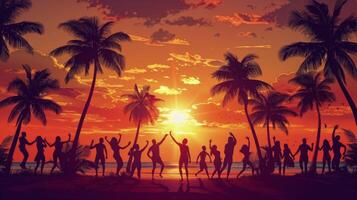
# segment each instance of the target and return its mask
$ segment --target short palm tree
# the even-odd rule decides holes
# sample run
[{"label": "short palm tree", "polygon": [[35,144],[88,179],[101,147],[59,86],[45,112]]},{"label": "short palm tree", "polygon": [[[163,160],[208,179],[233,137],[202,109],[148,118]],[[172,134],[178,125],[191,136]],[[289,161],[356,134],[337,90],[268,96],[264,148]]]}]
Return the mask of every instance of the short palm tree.
[{"label": "short palm tree", "polygon": [[357,32],[357,18],[353,15],[342,20],[339,18],[341,11],[347,0],[337,0],[333,12],[329,13],[328,5],[313,0],[312,4],[306,6],[306,11],[297,12],[297,11],[293,12],[289,25],[294,29],[302,32],[308,36],[311,42],[299,42],[288,45],[282,48],[280,52],[280,59],[285,60],[294,56],[301,56],[305,57],[298,71],[299,74],[304,73],[311,70],[315,70],[324,64],[324,76],[329,78],[334,77],[337,81],[349,104],[354,116],[355,122],[357,125],[357,108],[353,99],[346,88],[345,72],[347,72],[354,77],[357,77],[357,69],[353,60],[349,55],[357,53],[357,43],[348,40]]},{"label": "short palm tree", "polygon": [[125,67],[124,56],[120,53],[122,48],[119,42],[125,41],[129,41],[130,37],[126,33],[118,32],[111,34],[111,29],[114,23],[115,22],[109,22],[102,24],[99,21],[97,17],[85,17],[78,20],[70,20],[59,25],[59,27],[65,30],[74,36],[76,39],[68,41],[66,45],[54,49],[50,54],[53,56],[59,56],[65,54],[71,55],[65,64],[65,67],[69,69],[64,81],[67,83],[77,75],[80,75],[83,71],[87,77],[92,66],[93,72],[92,81],[88,97],[83,109],[78,125],[74,139],[72,149],[77,148],[82,127],[92,99],[96,83],[98,72],[103,73],[103,66],[116,72],[120,77]]},{"label": "short palm tree", "polygon": [[212,87],[211,92],[213,96],[220,93],[224,93],[224,96],[222,104],[224,106],[230,101],[237,97],[238,103],[243,104],[245,113],[256,145],[257,152],[260,163],[260,166],[263,170],[263,160],[260,147],[258,138],[248,111],[248,105],[249,97],[257,97],[260,95],[258,90],[272,87],[268,83],[258,80],[252,79],[262,74],[259,64],[254,61],[258,56],[251,54],[246,56],[240,61],[237,57],[230,53],[226,53],[225,57],[227,64],[222,66],[216,71],[211,75],[215,78],[221,82],[216,85]]},{"label": "short palm tree", "polygon": [[315,108],[317,113],[317,134],[314,152],[313,153],[312,163],[309,170],[313,173],[316,173],[316,166],[320,140],[321,134],[321,115],[320,108],[324,103],[333,102],[335,98],[334,94],[330,91],[331,89],[329,85],[334,81],[327,78],[323,80],[321,73],[310,72],[305,74],[299,75],[290,80],[291,83],[296,84],[299,88],[295,94],[290,97],[291,100],[298,99],[298,107],[300,111],[300,116],[303,116],[306,112]]},{"label": "short palm tree", "polygon": [[24,65],[23,67],[26,73],[26,79],[24,80],[17,78],[10,82],[8,89],[9,92],[16,92],[15,96],[8,97],[0,101],[0,108],[11,105],[14,105],[13,109],[12,109],[8,118],[8,121],[11,122],[16,119],[16,124],[17,128],[11,144],[5,168],[6,173],[10,173],[11,163],[12,165],[13,156],[19,135],[21,131],[22,124],[27,124],[30,122],[32,114],[41,121],[44,126],[47,122],[47,119],[45,113],[46,110],[52,111],[57,114],[61,113],[61,108],[58,104],[51,100],[45,98],[48,93],[59,88],[59,81],[50,78],[50,73],[46,69],[44,70],[38,71],[32,74],[30,66]]},{"label": "short palm tree", "polygon": [[289,97],[287,94],[285,94],[273,91],[269,91],[266,96],[262,95],[258,98],[250,100],[251,105],[253,106],[252,109],[251,117],[253,124],[263,124],[263,127],[266,127],[267,131],[267,140],[269,149],[273,148],[271,144],[270,129],[270,123],[273,128],[277,127],[287,134],[288,134],[288,130],[287,126],[289,122],[287,118],[289,116],[297,116],[297,114],[291,109],[286,106],[286,103]]},{"label": "short palm tree", "polygon": [[[129,113],[129,120],[137,124],[137,128],[133,144],[134,147],[137,143],[141,125],[146,123],[153,124],[155,123],[159,116],[159,112],[156,103],[164,100],[158,98],[154,95],[149,93],[150,86],[143,86],[141,91],[135,83],[134,92],[130,94],[125,94],[121,96],[129,100],[128,104],[124,108],[124,113]],[[127,172],[131,172],[130,165],[131,167],[132,156],[130,156],[127,166]]]},{"label": "short palm tree", "polygon": [[30,33],[34,33],[43,34],[43,27],[40,23],[24,21],[20,22],[15,22],[17,17],[23,12],[27,10],[31,7],[31,0],[1,0],[0,3],[0,60],[5,62],[9,57],[9,46],[16,49],[19,48],[25,49],[29,52],[33,52],[33,49],[27,40],[22,36],[25,34]]}]

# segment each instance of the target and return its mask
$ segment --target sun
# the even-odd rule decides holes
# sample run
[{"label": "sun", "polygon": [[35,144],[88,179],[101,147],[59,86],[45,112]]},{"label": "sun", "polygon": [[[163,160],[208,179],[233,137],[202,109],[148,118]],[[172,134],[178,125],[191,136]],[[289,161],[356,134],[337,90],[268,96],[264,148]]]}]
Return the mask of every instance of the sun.
[{"label": "sun", "polygon": [[172,110],[168,115],[168,119],[167,121],[171,124],[181,125],[182,124],[188,123],[190,119],[190,115],[187,111],[181,110]]}]

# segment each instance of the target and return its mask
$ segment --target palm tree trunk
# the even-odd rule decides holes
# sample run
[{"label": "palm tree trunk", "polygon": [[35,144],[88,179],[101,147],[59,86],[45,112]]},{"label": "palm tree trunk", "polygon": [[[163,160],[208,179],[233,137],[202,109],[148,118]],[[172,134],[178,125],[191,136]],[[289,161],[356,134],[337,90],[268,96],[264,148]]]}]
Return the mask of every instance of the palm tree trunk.
[{"label": "palm tree trunk", "polygon": [[354,102],[354,101],[348,91],[346,87],[345,86],[344,82],[342,81],[340,77],[335,75],[335,76],[342,91],[345,97],[348,102],[353,114],[355,120],[356,126],[357,124],[357,108]]},{"label": "palm tree trunk", "polygon": [[248,103],[246,102],[244,102],[244,108],[247,119],[251,130],[256,147],[257,152],[259,160],[259,165],[261,173],[262,173],[266,170],[263,168],[265,168],[261,151],[257,135],[255,131],[253,123],[251,121],[248,111]]},{"label": "palm tree trunk", "polygon": [[[270,121],[268,117],[267,117],[266,121],[267,127],[267,136],[268,146],[270,150],[271,150],[272,146],[271,144],[270,129],[269,124],[270,126]],[[271,154],[271,151],[270,152],[269,150],[270,154]]]},{"label": "palm tree trunk", "polygon": [[318,117],[318,125],[316,141],[313,155],[312,162],[310,168],[310,173],[316,174],[317,160],[319,150],[319,146],[321,134],[321,118],[320,107],[319,107],[318,103],[315,104],[316,108]]},{"label": "palm tree trunk", "polygon": [[5,168],[5,172],[6,174],[10,174],[11,170],[11,167],[13,159],[14,152],[16,147],[17,143],[21,130],[23,118],[21,116],[18,122],[16,131],[13,139],[12,142],[7,159]]},{"label": "palm tree trunk", "polygon": [[[140,120],[137,125],[136,135],[135,136],[133,144],[133,147],[137,144],[139,133],[141,125],[141,120]],[[126,168],[126,172],[129,173],[131,173],[131,169],[132,159],[133,159],[131,154],[130,153]]]}]

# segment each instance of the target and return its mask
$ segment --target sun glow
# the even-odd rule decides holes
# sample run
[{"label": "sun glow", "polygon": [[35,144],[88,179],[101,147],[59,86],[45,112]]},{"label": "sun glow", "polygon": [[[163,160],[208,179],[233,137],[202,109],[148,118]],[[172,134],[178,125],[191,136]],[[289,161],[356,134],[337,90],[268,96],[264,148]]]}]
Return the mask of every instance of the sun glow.
[{"label": "sun glow", "polygon": [[168,108],[163,108],[162,111],[161,115],[162,119],[161,123],[163,130],[172,131],[175,133],[180,134],[192,134],[196,131],[199,124],[194,118],[191,114],[191,110],[189,109]]},{"label": "sun glow", "polygon": [[181,110],[172,110],[168,115],[168,120],[167,118],[168,123],[173,124],[184,124],[189,122],[189,120],[191,117],[189,113],[189,112]]}]

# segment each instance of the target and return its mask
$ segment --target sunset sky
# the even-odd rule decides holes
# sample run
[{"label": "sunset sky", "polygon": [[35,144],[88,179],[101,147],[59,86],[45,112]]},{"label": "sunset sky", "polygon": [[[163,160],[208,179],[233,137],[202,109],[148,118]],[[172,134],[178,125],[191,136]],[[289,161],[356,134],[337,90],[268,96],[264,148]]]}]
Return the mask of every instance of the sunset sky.
[{"label": "sunset sky", "polygon": [[[28,64],[35,69],[48,68],[54,77],[61,81],[61,89],[49,96],[63,106],[63,113],[58,116],[49,113],[47,126],[42,126],[36,119],[22,129],[28,132],[29,141],[39,135],[45,136],[51,143],[57,134],[65,138],[69,132],[74,135],[81,112],[88,93],[91,77],[78,77],[68,84],[64,83],[65,70],[62,65],[67,57],[49,57],[49,52],[73,37],[57,27],[59,23],[72,19],[77,19],[84,16],[97,16],[103,21],[113,20],[117,22],[112,31],[122,31],[131,35],[132,41],[122,43],[127,65],[123,76],[119,78],[110,70],[99,76],[93,100],[81,136],[81,144],[89,144],[91,139],[107,136],[115,136],[119,133],[123,133],[123,144],[133,140],[136,127],[122,111],[126,101],[119,96],[132,91],[135,83],[141,86],[150,84],[150,91],[165,101],[158,104],[161,114],[156,125],[143,125],[138,143],[143,146],[146,140],[159,139],[171,129],[178,139],[188,138],[193,158],[195,158],[202,145],[207,145],[210,138],[222,152],[230,130],[239,138],[235,158],[238,162],[241,158],[238,151],[247,136],[251,136],[242,107],[233,102],[225,107],[220,106],[222,96],[211,97],[210,88],[218,82],[210,76],[220,66],[224,64],[224,53],[231,52],[240,58],[249,53],[257,54],[263,71],[261,79],[273,85],[277,91],[292,93],[297,88],[287,83],[294,75],[302,59],[296,58],[283,62],[278,59],[278,51],[282,46],[293,42],[306,40],[305,36],[288,28],[287,23],[291,11],[302,8],[309,0],[63,0],[59,1],[33,0],[32,8],[19,17],[18,21],[35,21],[43,24],[46,32],[42,35],[25,35],[35,49],[33,56],[21,50],[13,50],[8,61],[4,63],[0,62],[0,99],[10,95],[6,90],[7,85],[15,76],[24,77],[21,64]],[[357,131],[350,109],[338,85],[333,85],[333,91],[336,95],[336,102],[322,107],[323,121],[322,137],[330,139],[331,128],[337,123],[344,128]],[[317,122],[315,112],[310,112],[302,117],[290,118],[289,135],[287,136],[280,130],[273,130],[272,134],[285,143],[289,143],[294,152],[302,138],[306,136],[311,144],[315,139]],[[8,124],[7,119],[10,109],[2,109],[0,119],[0,139],[15,132],[15,123]],[[176,161],[178,156],[170,156],[178,151],[169,137],[162,147],[163,158],[167,161]],[[342,17],[351,16],[357,4],[357,0],[349,0],[343,11]],[[347,76],[347,86],[353,98],[357,102],[356,80]],[[257,126],[258,135],[262,145],[266,145],[266,133],[264,128]],[[329,5],[333,5],[334,0],[325,0]],[[46,152],[50,155],[54,149],[47,148]],[[19,159],[19,151],[15,152],[15,160]],[[126,150],[121,154],[126,158]],[[293,102],[290,107],[296,107]],[[35,146],[28,148],[34,150]]]}]

